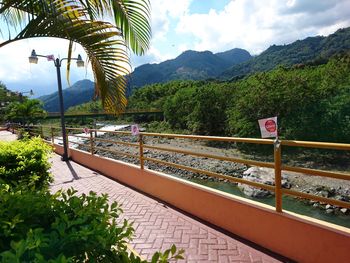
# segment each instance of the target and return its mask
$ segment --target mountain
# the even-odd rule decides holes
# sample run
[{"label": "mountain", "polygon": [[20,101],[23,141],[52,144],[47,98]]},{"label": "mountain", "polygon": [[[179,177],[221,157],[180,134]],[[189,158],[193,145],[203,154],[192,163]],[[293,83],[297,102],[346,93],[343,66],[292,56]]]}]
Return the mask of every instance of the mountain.
[{"label": "mountain", "polygon": [[[91,81],[86,79],[77,82],[70,87],[63,90],[64,110],[68,109],[69,107],[81,104],[86,102],[91,101],[94,95],[94,83]],[[59,112],[59,106],[58,91],[48,95],[42,96],[37,99],[43,101],[44,105],[44,109],[49,112]]]},{"label": "mountain", "polygon": [[256,72],[267,71],[272,69],[279,65],[291,66],[292,65],[309,62],[316,60],[326,60],[332,55],[350,50],[350,28],[340,29],[333,34],[326,37],[319,36],[313,37],[309,37],[303,40],[299,40],[287,45],[273,45],[259,55],[245,62],[233,66],[224,72],[220,77],[224,79],[229,79],[250,74]]},{"label": "mountain", "polygon": [[136,68],[131,75],[131,83],[132,87],[140,87],[149,84],[160,83],[178,79],[186,79],[199,80],[203,79],[214,78],[221,74],[224,71],[235,64],[244,62],[252,58],[248,51],[236,48],[228,51],[215,54],[209,51],[203,51],[201,52],[189,50],[184,52],[174,59],[165,61],[158,64],[145,64]]},{"label": "mountain", "polygon": [[235,48],[224,52],[216,53],[215,55],[228,62],[230,66],[231,66],[248,61],[251,57],[250,53],[247,51],[243,49],[237,48]]}]

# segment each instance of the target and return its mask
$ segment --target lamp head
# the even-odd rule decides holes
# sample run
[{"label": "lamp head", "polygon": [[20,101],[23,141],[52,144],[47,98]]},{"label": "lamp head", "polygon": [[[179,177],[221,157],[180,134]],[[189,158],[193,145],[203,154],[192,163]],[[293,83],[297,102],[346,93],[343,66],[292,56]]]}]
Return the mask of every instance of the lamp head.
[{"label": "lamp head", "polygon": [[36,64],[38,63],[38,58],[34,49],[33,49],[30,57],[29,58],[29,63]]},{"label": "lamp head", "polygon": [[79,54],[77,58],[77,67],[84,67],[84,61],[82,59],[81,55]]}]

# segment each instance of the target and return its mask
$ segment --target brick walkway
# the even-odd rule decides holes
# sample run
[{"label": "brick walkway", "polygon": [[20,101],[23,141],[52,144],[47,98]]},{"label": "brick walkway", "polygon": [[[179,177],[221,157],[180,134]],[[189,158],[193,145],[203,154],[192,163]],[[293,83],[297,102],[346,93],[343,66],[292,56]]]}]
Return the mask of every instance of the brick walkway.
[{"label": "brick walkway", "polygon": [[123,217],[134,222],[135,234],[134,239],[129,243],[140,255],[149,260],[155,251],[164,250],[174,244],[179,248],[185,249],[185,262],[258,262],[281,262],[274,258],[240,242],[233,238],[215,230],[169,207],[165,204],[159,202],[104,176],[71,161],[67,163],[62,162],[57,154],[52,157],[52,171],[55,177],[55,181],[52,186],[52,191],[56,191],[60,189],[75,188],[79,193],[93,191],[99,193],[107,193],[110,199],[121,204],[124,211]]}]

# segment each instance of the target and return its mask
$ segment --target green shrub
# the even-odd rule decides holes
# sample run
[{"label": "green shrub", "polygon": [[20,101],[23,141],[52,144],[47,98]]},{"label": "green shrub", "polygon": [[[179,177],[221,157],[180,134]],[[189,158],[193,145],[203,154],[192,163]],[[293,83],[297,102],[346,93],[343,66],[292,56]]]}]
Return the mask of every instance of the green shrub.
[{"label": "green shrub", "polygon": [[[59,192],[53,195],[46,191],[17,191],[3,185],[0,189],[0,261],[5,262],[142,262],[139,258],[128,254],[126,245],[133,232],[131,225],[125,220],[118,224],[117,220],[122,211],[116,202],[109,205],[106,195],[98,196],[92,192],[78,196],[73,189],[66,192]],[[169,258],[182,258],[182,251],[176,252],[176,247],[174,246],[163,253],[155,253],[152,262],[167,262]]]},{"label": "green shrub", "polygon": [[47,144],[43,142],[38,138],[32,138],[34,139],[20,141],[8,142],[0,142],[0,182],[3,182],[12,186],[22,183],[27,186],[39,189],[46,187],[53,180],[49,172],[50,164],[48,160],[51,149]]}]

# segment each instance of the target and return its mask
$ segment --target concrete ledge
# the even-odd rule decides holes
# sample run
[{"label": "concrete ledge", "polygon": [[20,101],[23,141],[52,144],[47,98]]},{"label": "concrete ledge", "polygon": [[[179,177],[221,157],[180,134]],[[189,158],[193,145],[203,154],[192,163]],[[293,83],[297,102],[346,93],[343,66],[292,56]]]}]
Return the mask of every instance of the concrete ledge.
[{"label": "concrete ledge", "polygon": [[[349,262],[350,250],[350,229],[307,217],[288,212],[277,213],[272,207],[209,188],[161,173],[145,169],[141,170],[138,166],[94,155],[70,148],[69,153],[72,160],[101,173],[166,202],[186,212],[253,242],[272,251],[299,262]],[[62,154],[62,146],[55,145],[55,152]]]}]

